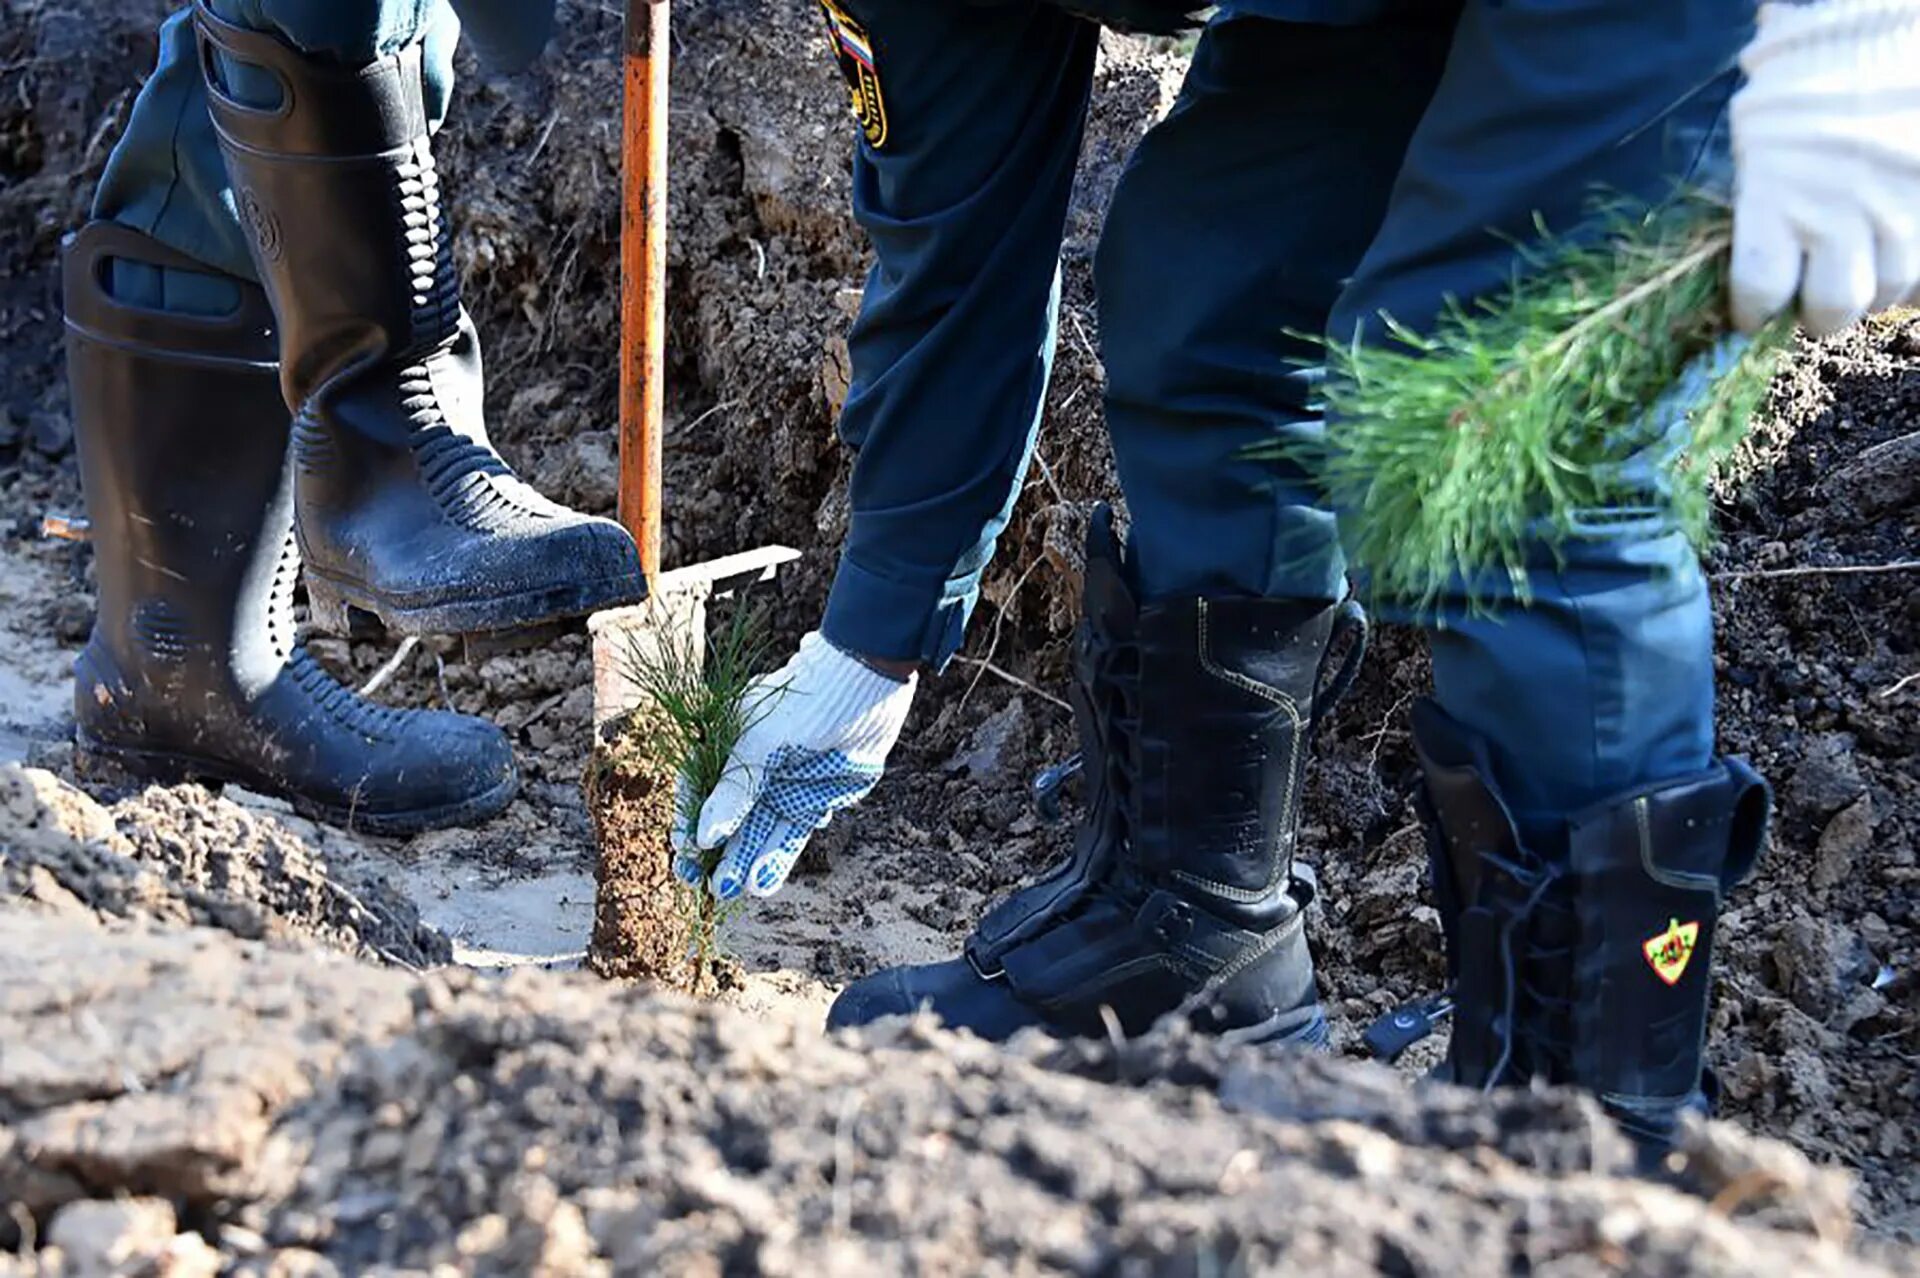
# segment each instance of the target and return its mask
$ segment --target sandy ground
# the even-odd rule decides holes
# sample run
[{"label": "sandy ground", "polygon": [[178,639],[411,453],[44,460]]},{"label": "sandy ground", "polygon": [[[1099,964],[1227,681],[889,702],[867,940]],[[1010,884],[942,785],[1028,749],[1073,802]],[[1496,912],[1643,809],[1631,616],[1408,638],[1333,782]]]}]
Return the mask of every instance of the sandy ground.
[{"label": "sandy ground", "polygon": [[0,762],[23,760],[35,741],[58,738],[71,714],[71,650],[50,638],[43,617],[44,603],[71,590],[66,578],[65,547],[0,546]]}]

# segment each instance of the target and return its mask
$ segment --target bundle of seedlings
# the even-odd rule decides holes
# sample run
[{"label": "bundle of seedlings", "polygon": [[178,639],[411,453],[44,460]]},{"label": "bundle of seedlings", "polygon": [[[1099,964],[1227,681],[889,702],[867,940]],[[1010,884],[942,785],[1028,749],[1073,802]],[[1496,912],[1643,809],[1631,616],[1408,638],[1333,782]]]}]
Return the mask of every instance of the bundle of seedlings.
[{"label": "bundle of seedlings", "polygon": [[[700,810],[724,777],[736,743],[769,707],[773,697],[749,695],[770,651],[763,614],[740,605],[705,643],[696,626],[677,638],[670,627],[635,632],[624,655],[625,673],[639,696],[634,708],[603,726],[584,785],[599,844],[594,928],[588,955],[589,968],[606,978],[647,980],[700,997],[713,997],[736,982],[738,973],[721,948],[721,929],[739,902],[723,903],[702,884],[688,884],[673,873],[673,830],[694,828]],[[710,876],[723,849],[699,853]]]},{"label": "bundle of seedlings", "polygon": [[1785,317],[1751,339],[1732,334],[1726,305],[1732,219],[1725,205],[1691,196],[1655,212],[1601,214],[1602,234],[1575,241],[1550,238],[1523,250],[1510,285],[1470,305],[1451,302],[1428,332],[1416,332],[1385,315],[1386,341],[1326,345],[1327,435],[1310,448],[1276,444],[1256,452],[1306,467],[1339,512],[1353,566],[1372,596],[1421,614],[1462,603],[1476,609],[1500,597],[1530,598],[1529,566],[1584,529],[1586,516],[1612,508],[1661,509],[1702,546],[1709,540],[1711,473],[1740,443],[1794,329]]}]

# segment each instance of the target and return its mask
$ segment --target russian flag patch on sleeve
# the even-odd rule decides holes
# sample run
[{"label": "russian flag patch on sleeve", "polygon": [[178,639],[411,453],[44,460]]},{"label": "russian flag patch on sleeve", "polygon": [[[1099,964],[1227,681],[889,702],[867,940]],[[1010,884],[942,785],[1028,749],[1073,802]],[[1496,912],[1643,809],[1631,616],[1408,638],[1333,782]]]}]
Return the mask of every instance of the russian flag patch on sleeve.
[{"label": "russian flag patch on sleeve", "polygon": [[885,145],[889,134],[888,114],[873,43],[868,31],[835,0],[819,0],[829,22],[834,55],[850,90],[852,107],[869,145],[877,150]]}]

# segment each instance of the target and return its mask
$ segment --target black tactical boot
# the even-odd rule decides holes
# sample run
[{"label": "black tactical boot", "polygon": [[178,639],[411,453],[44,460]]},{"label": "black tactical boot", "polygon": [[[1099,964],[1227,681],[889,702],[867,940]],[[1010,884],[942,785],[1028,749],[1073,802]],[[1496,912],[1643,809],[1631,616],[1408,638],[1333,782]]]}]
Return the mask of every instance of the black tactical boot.
[{"label": "black tactical boot", "polygon": [[1725,894],[1750,871],[1764,842],[1771,801],[1765,784],[1740,760],[1722,760],[1706,771],[1619,796],[1569,818],[1564,849],[1528,848],[1492,781],[1487,747],[1430,703],[1421,703],[1413,715],[1437,894],[1446,934],[1455,1018],[1444,1077],[1481,1089],[1543,1082],[1581,1087],[1596,1094],[1626,1132],[1656,1155],[1670,1143],[1680,1113],[1708,1110],[1704,1049],[1714,932]]},{"label": "black tactical boot", "polygon": [[844,990],[829,1014],[830,1027],[854,1026],[928,1007],[949,1025],[998,1040],[1031,1025],[1064,1035],[1105,1035],[1110,1025],[1135,1036],[1169,1013],[1186,1015],[1202,1029],[1251,1042],[1323,1042],[1327,1033],[1302,924],[1314,888],[1293,861],[1301,782],[1312,723],[1351,678],[1360,654],[1358,635],[1333,692],[1318,694],[1332,635],[1362,626],[1357,609],[1289,601],[1191,598],[1142,608],[1136,604],[1105,510],[1090,532],[1083,623],[1076,642],[1073,698],[1090,794],[1075,856],[1065,866],[991,910],[967,944],[964,957],[942,964],[881,972]]},{"label": "black tactical boot", "polygon": [[115,259],[176,271],[204,269],[132,230],[97,222],[68,241],[64,266],[68,361],[79,458],[93,535],[99,592],[95,631],[76,665],[77,750],[82,766],[108,761],[148,779],[228,781],[287,797],[307,815],[374,834],[396,835],[481,820],[505,808],[518,786],[511,750],[500,730],[483,721],[458,715],[394,710],[364,701],[328,676],[293,640],[292,594],[300,563],[291,538],[293,498],[288,415],[278,390],[271,314],[260,291],[244,284],[238,310],[212,320],[140,308],[114,301],[105,282]]},{"label": "black tactical boot", "polygon": [[[514,475],[490,446],[482,417],[482,377],[477,335],[463,308],[422,101],[420,45],[358,68],[303,55],[276,38],[227,25],[201,4],[196,10],[211,109],[253,255],[279,323],[283,390],[294,411],[298,531],[316,623],[344,632],[350,607],[374,615],[395,632],[478,634],[522,629],[643,599],[645,588],[633,539],[615,522],[579,515],[545,499]],[[247,105],[222,88],[224,58],[279,82],[278,105]]]}]

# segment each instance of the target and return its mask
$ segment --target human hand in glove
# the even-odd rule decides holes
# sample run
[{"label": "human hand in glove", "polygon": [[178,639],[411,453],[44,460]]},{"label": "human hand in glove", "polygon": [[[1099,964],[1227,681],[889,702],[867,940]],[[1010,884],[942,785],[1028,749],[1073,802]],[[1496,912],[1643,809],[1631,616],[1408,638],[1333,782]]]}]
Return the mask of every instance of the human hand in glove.
[{"label": "human hand in glove", "polygon": [[814,633],[803,638],[798,652],[782,670],[755,681],[746,694],[750,727],[735,747],[723,779],[698,813],[692,828],[675,829],[675,872],[683,881],[698,884],[702,876],[700,851],[726,848],[709,881],[716,897],[728,902],[746,893],[765,897],[779,891],[811,835],[873,790],[905,722],[917,685],[917,675],[896,678],[866,665]]},{"label": "human hand in glove", "polygon": [[1732,101],[1732,122],[1736,177],[1731,294],[1734,321],[1751,332],[1798,300],[1801,322],[1817,336],[1833,332],[1872,312],[1913,299],[1920,290],[1920,0],[1818,0],[1804,5],[1768,3],[1760,9],[1758,34],[1739,59],[1748,81]]}]

